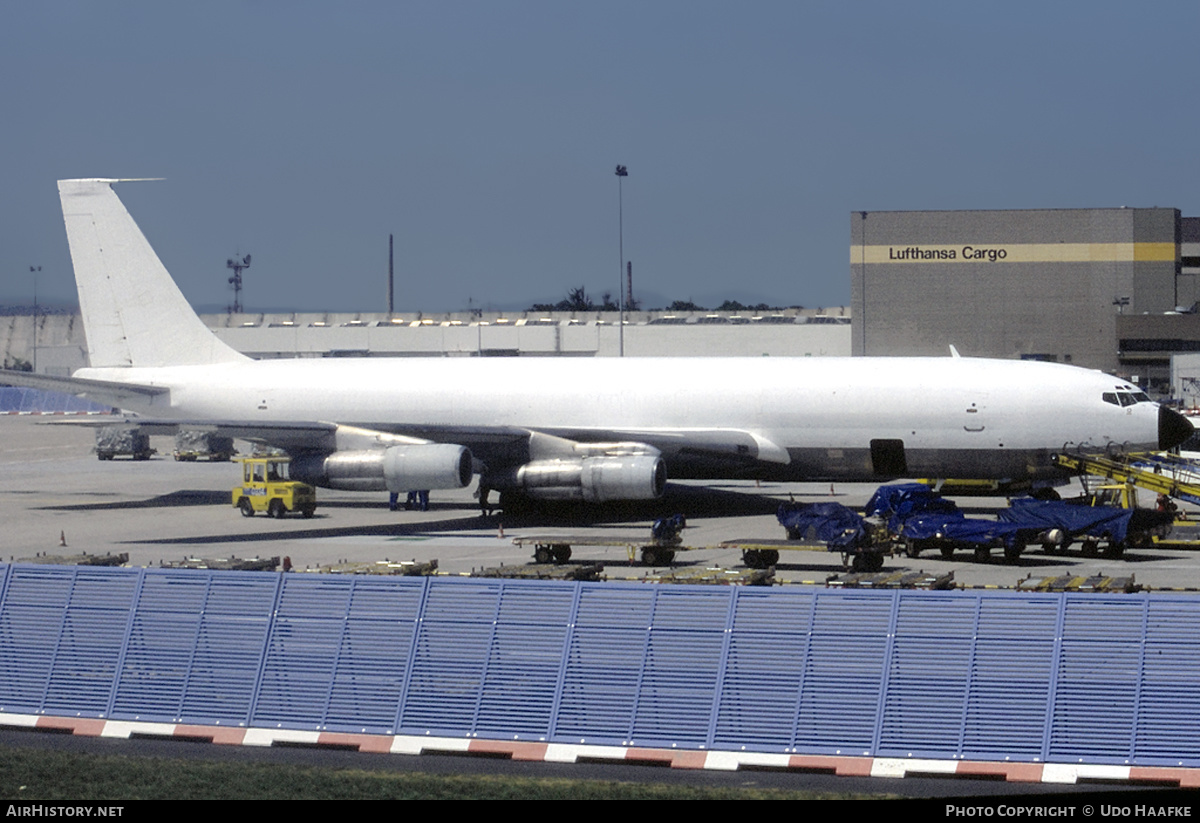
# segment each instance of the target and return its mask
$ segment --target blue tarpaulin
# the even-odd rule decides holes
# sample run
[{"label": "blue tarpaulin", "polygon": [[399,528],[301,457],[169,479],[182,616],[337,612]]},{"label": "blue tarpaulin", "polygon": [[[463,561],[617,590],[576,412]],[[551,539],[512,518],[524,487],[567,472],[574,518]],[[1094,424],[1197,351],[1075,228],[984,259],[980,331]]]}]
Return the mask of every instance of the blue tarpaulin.
[{"label": "blue tarpaulin", "polygon": [[1084,535],[1099,539],[1106,539],[1116,543],[1125,543],[1130,531],[1139,532],[1172,522],[1170,514],[1142,509],[1127,509],[1112,507],[1078,505],[1062,501],[1041,501],[1030,498],[1019,498],[1012,501],[1010,508],[999,512],[998,516],[1006,522],[1039,528],[1044,531],[1050,529],[1060,529],[1071,539]]},{"label": "blue tarpaulin", "polygon": [[1007,549],[1023,548],[1040,530],[1019,524],[991,521],[975,518],[966,518],[958,511],[953,515],[916,515],[905,519],[896,535],[911,540],[939,540],[965,547],[981,547],[1002,546]]},{"label": "blue tarpaulin", "polygon": [[1009,550],[1021,548],[1038,533],[1024,524],[1013,524],[965,517],[954,502],[943,498],[923,483],[890,484],[879,487],[868,502],[866,510],[867,516],[887,517],[889,529],[894,536],[911,541],[936,541],[964,547],[981,547],[1002,546]]},{"label": "blue tarpaulin", "polygon": [[830,551],[849,552],[864,546],[870,541],[863,524],[863,518],[845,506],[835,502],[807,503],[784,503],[778,508],[777,517],[786,530],[789,539],[825,542]]},{"label": "blue tarpaulin", "polygon": [[880,486],[868,501],[865,511],[866,517],[877,516],[887,519],[889,527],[893,532],[897,531],[904,521],[915,515],[943,515],[949,518],[963,518],[954,502],[943,498],[924,484],[916,483],[906,483]]}]

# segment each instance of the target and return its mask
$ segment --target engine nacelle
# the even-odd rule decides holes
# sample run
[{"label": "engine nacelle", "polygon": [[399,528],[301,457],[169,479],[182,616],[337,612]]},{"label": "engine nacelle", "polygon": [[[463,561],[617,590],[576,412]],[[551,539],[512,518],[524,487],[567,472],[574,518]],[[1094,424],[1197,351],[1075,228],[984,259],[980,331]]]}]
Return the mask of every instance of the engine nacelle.
[{"label": "engine nacelle", "polygon": [[574,459],[532,461],[517,468],[511,478],[511,485],[536,500],[580,500],[599,503],[614,500],[641,500],[656,499],[662,496],[667,481],[664,461],[656,456],[634,455],[630,456],[600,456]]},{"label": "engine nacelle", "polygon": [[472,476],[472,459],[470,451],[463,446],[451,444],[396,445],[385,449],[340,451],[329,455],[311,455],[294,458],[291,464],[291,477],[316,486],[343,490],[400,492],[435,489],[458,489],[470,484]]}]

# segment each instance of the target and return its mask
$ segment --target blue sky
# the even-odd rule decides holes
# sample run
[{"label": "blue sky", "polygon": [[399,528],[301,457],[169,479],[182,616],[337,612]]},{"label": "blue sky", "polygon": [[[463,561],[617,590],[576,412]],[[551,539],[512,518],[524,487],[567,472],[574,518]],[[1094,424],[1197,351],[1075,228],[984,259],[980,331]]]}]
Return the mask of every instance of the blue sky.
[{"label": "blue sky", "polygon": [[624,249],[634,265],[635,293],[653,303],[681,299],[823,306],[849,302],[849,212],[875,210],[1172,206],[1197,216],[1197,72],[1200,5],[1193,2],[719,2],[662,0],[586,2],[122,2],[45,0],[0,4],[1,144],[7,172],[0,194],[0,302],[32,303],[31,265],[40,265],[39,299],[73,302],[74,289],[54,180],[67,177],[165,177],[165,182],[126,184],[117,190],[192,303],[215,308],[231,301],[224,261],[236,252],[253,254],[243,299],[249,310],[384,311],[388,233],[396,236],[397,310],[514,309],[559,299],[579,284],[595,295],[616,289],[619,275],[617,164],[624,164]]}]

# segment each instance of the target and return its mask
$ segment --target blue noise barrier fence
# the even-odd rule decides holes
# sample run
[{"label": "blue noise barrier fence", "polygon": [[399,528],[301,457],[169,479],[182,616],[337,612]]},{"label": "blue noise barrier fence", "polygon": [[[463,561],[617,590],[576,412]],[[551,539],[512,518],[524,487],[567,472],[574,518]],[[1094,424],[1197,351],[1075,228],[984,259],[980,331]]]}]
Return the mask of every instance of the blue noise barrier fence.
[{"label": "blue noise barrier fence", "polygon": [[108,413],[112,411],[111,407],[71,395],[29,388],[0,386],[0,413],[83,413]]},{"label": "blue noise barrier fence", "polygon": [[226,726],[765,752],[1041,762],[1200,766],[1200,597],[1180,594],[1125,595],[831,590],[814,588],[745,588],[442,578],[405,578],[0,565],[0,712]]}]

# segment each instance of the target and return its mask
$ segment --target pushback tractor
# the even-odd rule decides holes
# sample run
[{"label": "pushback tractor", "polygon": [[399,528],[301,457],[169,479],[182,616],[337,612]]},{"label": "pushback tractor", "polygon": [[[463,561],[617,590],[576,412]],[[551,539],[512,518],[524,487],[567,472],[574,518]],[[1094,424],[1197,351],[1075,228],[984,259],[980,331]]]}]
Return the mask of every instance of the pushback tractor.
[{"label": "pushback tractor", "polygon": [[307,518],[312,517],[316,508],[316,488],[302,482],[291,480],[289,474],[290,458],[278,456],[241,458],[243,473],[242,483],[232,489],[232,504],[239,509],[244,516],[250,517],[259,512],[265,512],[272,517],[281,518],[290,512],[296,512]]}]

